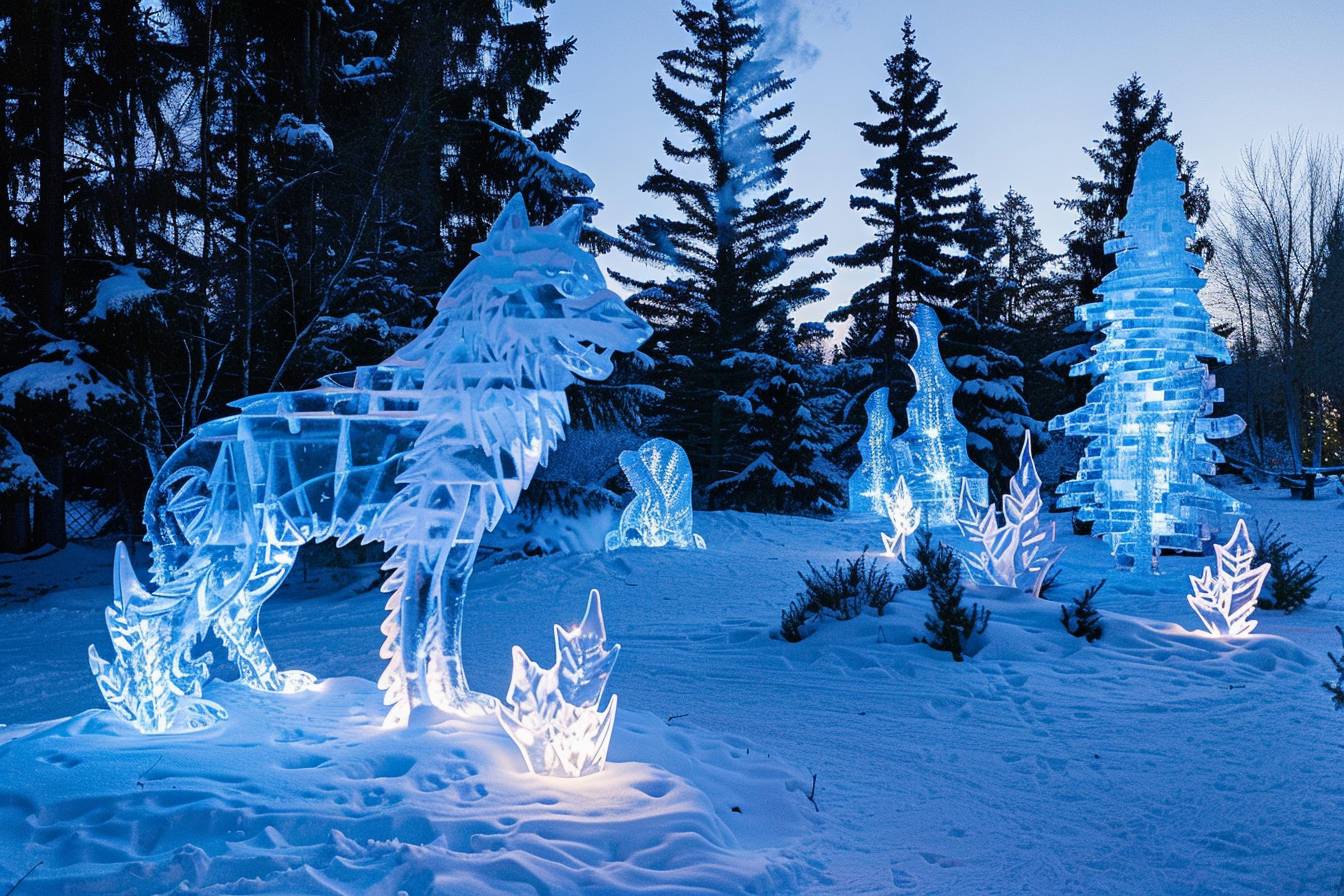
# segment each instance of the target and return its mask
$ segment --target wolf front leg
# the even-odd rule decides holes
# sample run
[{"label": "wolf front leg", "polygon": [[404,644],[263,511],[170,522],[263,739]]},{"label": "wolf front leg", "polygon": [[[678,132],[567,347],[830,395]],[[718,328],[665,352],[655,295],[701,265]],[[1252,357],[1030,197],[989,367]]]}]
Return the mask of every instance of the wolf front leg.
[{"label": "wolf front leg", "polygon": [[431,705],[448,712],[471,715],[492,712],[497,703],[492,697],[470,691],[461,658],[462,619],[467,585],[487,518],[481,488],[473,484],[436,487],[440,495],[422,509],[427,520],[414,533],[414,538],[396,547],[385,568],[391,572],[383,588],[392,592],[387,608],[390,613],[381,630],[387,636],[381,654],[389,663],[379,683],[387,692],[385,702],[391,706],[386,725],[405,724],[413,707]]}]

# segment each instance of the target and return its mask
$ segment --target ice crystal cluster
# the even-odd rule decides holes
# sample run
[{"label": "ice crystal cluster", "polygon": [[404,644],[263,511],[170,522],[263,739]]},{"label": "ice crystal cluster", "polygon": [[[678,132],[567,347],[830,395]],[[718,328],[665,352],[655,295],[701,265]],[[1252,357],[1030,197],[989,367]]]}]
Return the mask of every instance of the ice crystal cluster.
[{"label": "ice crystal cluster", "polygon": [[513,672],[505,703],[496,710],[501,725],[517,746],[531,772],[553,776],[578,777],[599,771],[604,767],[615,720],[617,697],[612,695],[605,709],[598,708],[621,645],[607,646],[599,591],[591,590],[583,621],[569,629],[554,626],[556,662],[545,670],[532,661],[521,647],[513,646]]},{"label": "ice crystal cluster", "polygon": [[919,528],[922,518],[922,509],[915,506],[904,476],[898,476],[895,486],[890,493],[883,495],[883,504],[885,512],[893,528],[893,534],[881,533],[884,548],[883,555],[889,557],[897,557],[904,562],[906,558],[906,543],[909,536]]},{"label": "ice crystal cluster", "polygon": [[1080,519],[1091,521],[1093,534],[1107,538],[1116,557],[1129,557],[1136,569],[1147,569],[1160,549],[1195,551],[1238,505],[1204,480],[1222,456],[1207,440],[1234,437],[1245,425],[1238,416],[1211,418],[1212,406],[1223,398],[1204,361],[1227,361],[1226,341],[1211,331],[1209,316],[1200,301],[1202,259],[1187,250],[1196,228],[1185,217],[1182,201],[1185,186],[1178,178],[1175,147],[1159,140],[1141,154],[1120,237],[1107,242],[1106,250],[1115,255],[1116,267],[1096,290],[1102,300],[1078,306],[1077,319],[1104,337],[1088,359],[1072,367],[1070,375],[1098,379],[1081,408],[1054,418],[1050,428],[1089,440],[1076,477],[1059,488],[1059,507],[1075,508]]},{"label": "ice crystal cluster", "polygon": [[915,504],[922,509],[925,521],[931,526],[950,525],[956,520],[958,496],[964,487],[976,501],[988,502],[988,478],[986,472],[972,462],[967,452],[967,432],[954,413],[953,400],[959,381],[947,368],[941,356],[938,342],[942,326],[932,306],[919,304],[913,314],[917,343],[909,363],[914,374],[916,391],[906,409],[909,427],[892,442],[894,472],[906,478]]},{"label": "ice crystal cluster", "polygon": [[564,389],[580,378],[603,380],[612,372],[612,352],[635,350],[652,330],[609,289],[594,258],[577,244],[585,216],[577,205],[548,226],[530,226],[520,196],[508,202],[472,261],[447,289],[428,328],[382,363],[326,377],[313,389],[251,396],[237,403],[239,414],[199,426],[156,474],[144,505],[147,539],[152,545],[154,592],[140,586],[121,548],[108,622],[114,650],[110,663],[91,651],[91,664],[112,710],[144,731],[172,730],[184,708],[199,722],[220,715],[198,699],[209,661],[190,657],[191,646],[212,629],[237,663],[243,683],[265,691],[295,690],[313,681],[311,675],[278,671],[259,632],[261,605],[280,587],[306,541],[382,540],[390,551],[384,590],[391,592],[381,654],[389,663],[379,682],[391,707],[388,723],[404,722],[412,707],[427,704],[451,711],[482,709],[493,702],[470,691],[461,664],[461,630],[466,588],[482,535],[510,510],[563,435],[569,415]]},{"label": "ice crystal cluster", "polygon": [[635,494],[621,515],[617,528],[606,535],[606,547],[608,551],[629,547],[705,548],[704,539],[693,531],[692,490],[692,472],[686,452],[673,441],[661,437],[648,440],[637,449],[620,452],[619,462]]},{"label": "ice crystal cluster", "polygon": [[1238,520],[1231,539],[1225,545],[1215,545],[1216,571],[1206,566],[1201,576],[1189,576],[1192,590],[1187,600],[1210,634],[1231,637],[1249,635],[1258,624],[1250,618],[1257,605],[1260,592],[1270,568],[1268,563],[1254,568],[1255,550],[1244,520]]},{"label": "ice crystal cluster", "polygon": [[1040,495],[1041,483],[1031,450],[1031,438],[1029,430],[1024,437],[1017,471],[1010,481],[1008,492],[1002,496],[999,507],[976,501],[963,484],[956,521],[963,535],[979,548],[961,556],[972,579],[981,584],[1018,588],[1038,598],[1049,571],[1064,551],[1055,547],[1055,523],[1042,521],[1040,517],[1043,505]]}]

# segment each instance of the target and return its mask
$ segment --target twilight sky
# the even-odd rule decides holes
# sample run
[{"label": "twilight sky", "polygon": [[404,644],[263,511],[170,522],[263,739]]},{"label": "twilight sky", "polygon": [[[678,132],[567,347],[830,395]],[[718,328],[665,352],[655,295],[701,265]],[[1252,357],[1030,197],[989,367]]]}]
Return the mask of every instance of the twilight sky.
[{"label": "twilight sky", "polygon": [[[1344,3],[1337,0],[1191,0],[1175,6],[1162,1],[1023,0],[794,0],[800,44],[793,61],[795,122],[812,133],[811,143],[793,160],[789,182],[803,196],[826,199],[810,230],[830,236],[826,254],[852,250],[869,232],[847,205],[861,165],[871,163],[876,151],[861,141],[853,122],[874,117],[868,89],[883,87],[883,60],[899,47],[902,18],[913,14],[919,50],[932,61],[932,75],[942,82],[942,103],[959,127],[945,145],[961,169],[976,174],[991,206],[1011,184],[1034,205],[1047,247],[1055,250],[1072,217],[1052,203],[1071,192],[1073,176],[1090,169],[1081,148],[1100,136],[1112,90],[1134,70],[1164,94],[1187,149],[1212,189],[1216,212],[1224,171],[1234,168],[1243,145],[1299,126],[1320,134],[1344,136]],[[583,109],[580,125],[564,158],[593,176],[604,210],[596,223],[609,231],[658,206],[638,190],[672,125],[652,101],[651,84],[659,53],[687,42],[671,13],[676,0],[561,0],[550,13],[553,34],[576,37],[579,45],[556,88],[554,110]],[[866,280],[865,273],[841,270],[829,286],[833,298],[800,311],[799,320],[817,319]],[[601,259],[608,266],[631,270],[629,260],[613,252]]]}]

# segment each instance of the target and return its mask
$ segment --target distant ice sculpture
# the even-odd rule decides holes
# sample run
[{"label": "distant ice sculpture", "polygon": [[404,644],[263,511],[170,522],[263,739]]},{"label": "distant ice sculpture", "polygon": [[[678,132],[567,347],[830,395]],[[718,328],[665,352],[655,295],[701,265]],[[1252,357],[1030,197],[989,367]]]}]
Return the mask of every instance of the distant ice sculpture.
[{"label": "distant ice sculpture", "polygon": [[962,554],[962,559],[972,579],[982,584],[1020,589],[1038,598],[1050,569],[1065,550],[1054,546],[1055,522],[1045,523],[1039,518],[1044,505],[1040,497],[1041,481],[1037,473],[1031,449],[1031,434],[1027,430],[1019,457],[1018,470],[1009,483],[1009,491],[1001,497],[1000,508],[974,500],[964,480],[956,520],[963,535],[980,548],[976,551]]},{"label": "distant ice sculpture", "polygon": [[867,422],[864,434],[857,445],[862,462],[849,481],[849,509],[853,512],[879,514],[885,513],[884,498],[894,486],[896,478],[891,445],[894,422],[889,406],[889,389],[884,387],[873,390],[865,404]]},{"label": "distant ice sculpture", "polygon": [[673,441],[661,437],[648,440],[636,450],[621,451],[619,462],[636,495],[622,512],[617,529],[606,534],[607,551],[628,547],[706,548],[703,538],[693,531],[692,490],[692,471],[685,451]]},{"label": "distant ice sculpture", "polygon": [[518,747],[530,771],[551,776],[578,777],[599,771],[604,767],[614,725],[618,697],[612,695],[605,709],[598,708],[621,645],[608,648],[599,591],[592,589],[582,623],[568,629],[554,626],[556,663],[548,669],[541,669],[520,646],[513,646],[513,672],[505,703],[498,707],[497,716],[502,727]]},{"label": "distant ice sculpture", "polygon": [[469,691],[459,653],[466,586],[482,535],[510,510],[563,434],[569,415],[564,389],[579,377],[602,381],[612,372],[612,351],[633,351],[651,334],[650,326],[609,289],[594,258],[576,244],[584,223],[582,208],[574,207],[548,226],[530,226],[520,196],[506,206],[472,261],[445,292],[427,329],[383,363],[327,377],[314,389],[252,396],[236,403],[240,414],[201,425],[158,471],[146,498],[145,519],[156,588],[152,594],[138,584],[123,547],[118,549],[114,599],[108,617],[114,652],[109,662],[90,649],[91,666],[112,711],[144,731],[162,731],[223,715],[198,697],[208,674],[208,659],[191,659],[191,647],[212,628],[237,663],[243,683],[266,692],[296,690],[314,681],[307,673],[278,671],[259,633],[258,615],[264,601],[279,588],[306,541],[382,540],[390,549],[384,591],[391,591],[381,656],[390,662],[379,683],[391,708],[387,723],[404,723],[412,707],[430,704],[449,711],[493,711],[494,700]]},{"label": "distant ice sculpture", "polygon": [[903,563],[906,559],[906,543],[909,535],[913,534],[919,527],[922,519],[922,510],[915,506],[904,477],[899,476],[891,492],[882,496],[884,509],[893,528],[893,534],[880,533],[884,547],[883,554],[887,557],[898,557]]},{"label": "distant ice sculpture", "polygon": [[1231,539],[1224,545],[1214,545],[1217,572],[1206,566],[1201,576],[1189,576],[1193,592],[1186,598],[1209,633],[1218,636],[1236,637],[1250,634],[1258,624],[1249,618],[1257,605],[1260,592],[1270,568],[1267,563],[1257,567],[1251,565],[1255,558],[1255,547],[1249,536],[1244,520],[1238,520]]},{"label": "distant ice sculpture", "polygon": [[1207,440],[1233,437],[1245,426],[1239,417],[1208,418],[1215,403],[1223,399],[1204,360],[1228,360],[1226,342],[1210,330],[1210,318],[1200,302],[1202,259],[1187,250],[1196,228],[1185,217],[1174,146],[1159,140],[1141,155],[1120,238],[1107,241],[1106,250],[1116,255],[1116,267],[1096,290],[1102,301],[1078,306],[1078,320],[1105,335],[1089,359],[1072,367],[1072,376],[1099,378],[1081,408],[1054,418],[1049,428],[1089,439],[1075,479],[1059,486],[1059,507],[1076,508],[1078,518],[1093,522],[1093,533],[1108,540],[1114,555],[1131,559],[1136,570],[1149,570],[1159,549],[1196,551],[1239,505],[1202,479],[1213,472],[1222,455]]},{"label": "distant ice sculpture", "polygon": [[972,498],[981,503],[988,503],[988,475],[970,459],[966,448],[967,432],[955,415],[953,400],[959,381],[945,366],[938,344],[942,326],[933,307],[919,303],[913,315],[917,339],[916,349],[910,361],[917,390],[906,409],[909,427],[893,441],[895,474],[906,476],[915,504],[922,508],[925,520],[930,526],[950,525],[956,520],[958,496],[963,480]]}]

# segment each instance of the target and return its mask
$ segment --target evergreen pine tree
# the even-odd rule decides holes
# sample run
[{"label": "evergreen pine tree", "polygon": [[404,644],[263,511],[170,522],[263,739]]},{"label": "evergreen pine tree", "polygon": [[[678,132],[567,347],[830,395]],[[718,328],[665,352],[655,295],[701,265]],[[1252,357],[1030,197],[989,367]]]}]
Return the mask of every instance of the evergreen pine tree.
[{"label": "evergreen pine tree", "polygon": [[860,189],[867,192],[851,196],[850,205],[874,231],[873,238],[850,253],[831,257],[834,264],[857,269],[878,269],[879,277],[856,292],[849,303],[832,312],[828,319],[854,322],[846,352],[865,351],[880,362],[879,377],[884,386],[904,375],[900,349],[903,342],[902,322],[917,300],[952,298],[956,262],[945,252],[952,247],[967,195],[959,190],[973,178],[959,173],[951,158],[937,150],[956,128],[939,107],[941,84],[929,74],[930,63],[916,48],[913,21],[907,16],[902,31],[903,49],[885,61],[889,94],[869,91],[881,119],[873,123],[856,123],[865,142],[889,153],[861,172]]},{"label": "evergreen pine tree", "polygon": [[999,492],[1016,470],[1024,432],[1030,430],[1037,445],[1046,438],[1044,425],[1031,417],[1023,393],[1023,365],[1011,350],[1016,331],[1005,322],[1009,294],[992,263],[1001,238],[994,216],[986,209],[979,188],[971,189],[961,226],[955,236],[961,252],[960,275],[954,285],[953,305],[937,308],[944,327],[943,355],[949,370],[961,381],[953,400],[957,415],[968,433],[967,450],[972,460],[989,474],[992,487]]},{"label": "evergreen pine tree", "polygon": [[1059,314],[1061,288],[1058,280],[1051,268],[1057,258],[1045,249],[1032,205],[1024,196],[1010,187],[993,212],[998,237],[990,257],[1003,291],[1003,322],[1018,328],[1050,320]]},{"label": "evergreen pine tree", "polygon": [[[792,275],[793,265],[825,246],[825,238],[797,241],[799,228],[822,204],[796,196],[784,183],[787,163],[804,147],[810,135],[786,124],[794,105],[781,97],[794,82],[780,73],[777,61],[760,54],[765,37],[751,3],[715,0],[705,9],[684,0],[674,15],[692,40],[688,47],[663,53],[654,83],[654,100],[686,137],[685,142],[663,141],[667,161],[658,160],[640,189],[671,201],[677,216],[643,215],[620,231],[619,246],[635,260],[669,272],[663,280],[613,275],[620,282],[639,291],[629,302],[656,327],[651,353],[658,359],[657,382],[667,396],[660,408],[659,431],[683,444],[701,481],[709,484],[741,474],[761,457],[751,428],[742,425],[757,415],[757,403],[793,390],[772,385],[780,366],[794,363],[790,346],[777,339],[790,311],[824,297],[829,271]],[[786,468],[788,457],[773,458],[786,478],[806,471]],[[773,488],[787,488],[782,478]]]},{"label": "evergreen pine tree", "polygon": [[[1210,209],[1207,186],[1196,174],[1197,163],[1185,158],[1181,133],[1171,129],[1172,119],[1160,90],[1149,96],[1146,85],[1136,72],[1116,88],[1110,101],[1115,116],[1102,125],[1105,136],[1084,150],[1097,169],[1095,176],[1076,175],[1077,195],[1059,200],[1056,205],[1076,212],[1075,229],[1065,236],[1065,266],[1077,306],[1095,301],[1094,290],[1115,266],[1114,257],[1105,250],[1106,242],[1118,235],[1119,223],[1126,213],[1139,158],[1145,148],[1162,139],[1176,146],[1178,172],[1187,189],[1183,201],[1187,218],[1200,228],[1207,222]],[[1069,317],[1059,322],[1064,341],[1075,343],[1045,356],[1041,363],[1061,379],[1067,377],[1071,366],[1085,360],[1100,334],[1089,334]],[[1197,234],[1191,250],[1207,259],[1213,254],[1210,240]],[[1078,380],[1070,404],[1078,404],[1086,391],[1087,381]]]}]

